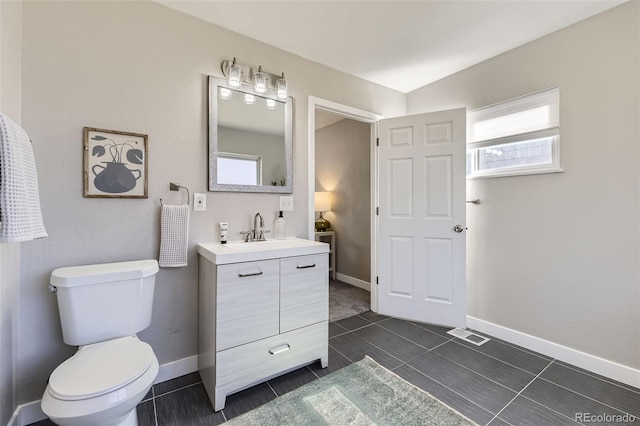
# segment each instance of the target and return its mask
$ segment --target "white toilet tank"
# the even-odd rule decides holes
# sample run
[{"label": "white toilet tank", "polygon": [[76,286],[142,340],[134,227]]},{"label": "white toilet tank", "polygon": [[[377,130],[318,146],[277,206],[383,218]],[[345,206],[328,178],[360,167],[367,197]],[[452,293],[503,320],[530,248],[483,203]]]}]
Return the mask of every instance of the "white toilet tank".
[{"label": "white toilet tank", "polygon": [[159,268],[156,259],[59,268],[52,272],[50,282],[56,289],[64,342],[70,345],[79,346],[136,334],[149,326],[151,321],[155,278]]}]

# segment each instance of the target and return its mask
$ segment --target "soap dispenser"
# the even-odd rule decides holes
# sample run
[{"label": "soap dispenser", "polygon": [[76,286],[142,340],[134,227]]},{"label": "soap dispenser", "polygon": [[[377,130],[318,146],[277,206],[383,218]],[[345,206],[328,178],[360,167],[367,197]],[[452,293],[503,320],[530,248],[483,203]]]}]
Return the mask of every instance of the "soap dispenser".
[{"label": "soap dispenser", "polygon": [[279,210],[279,217],[276,219],[275,224],[275,239],[285,239],[286,237],[285,226],[286,222],[283,216],[283,212]]}]

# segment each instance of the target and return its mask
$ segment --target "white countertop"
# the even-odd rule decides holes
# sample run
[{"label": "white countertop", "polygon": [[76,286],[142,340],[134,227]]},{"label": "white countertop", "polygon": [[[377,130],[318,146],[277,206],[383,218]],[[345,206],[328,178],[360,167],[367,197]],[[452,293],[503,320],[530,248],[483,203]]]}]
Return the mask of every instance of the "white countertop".
[{"label": "white countertop", "polygon": [[325,243],[296,238],[288,238],[283,240],[274,240],[247,242],[230,242],[226,244],[214,243],[200,243],[197,247],[198,254],[217,265],[242,262],[288,257],[324,253],[329,253],[329,245]]}]

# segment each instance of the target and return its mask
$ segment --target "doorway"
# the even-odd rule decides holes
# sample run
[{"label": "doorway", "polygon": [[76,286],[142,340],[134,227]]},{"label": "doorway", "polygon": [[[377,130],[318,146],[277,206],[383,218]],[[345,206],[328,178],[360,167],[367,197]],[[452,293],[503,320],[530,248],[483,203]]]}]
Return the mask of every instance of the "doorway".
[{"label": "doorway", "polygon": [[335,242],[332,248],[335,252],[334,270],[330,277],[330,321],[335,321],[370,310],[376,310],[376,295],[372,280],[375,275],[375,216],[373,212],[375,201],[374,179],[375,155],[375,123],[381,116],[317,98],[310,98],[309,105],[309,237],[326,241],[325,236],[315,232],[314,223],[319,214],[315,210],[315,191],[328,192],[331,200],[331,210],[323,212],[323,217],[331,222],[330,236]]}]

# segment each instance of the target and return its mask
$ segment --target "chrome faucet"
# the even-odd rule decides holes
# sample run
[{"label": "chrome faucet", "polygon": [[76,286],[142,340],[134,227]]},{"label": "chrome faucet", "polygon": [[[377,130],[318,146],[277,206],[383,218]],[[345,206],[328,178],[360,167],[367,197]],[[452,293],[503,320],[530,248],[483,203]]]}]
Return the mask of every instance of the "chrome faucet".
[{"label": "chrome faucet", "polygon": [[244,242],[262,241],[266,241],[264,234],[271,232],[268,230],[264,230],[264,221],[262,216],[259,212],[255,214],[253,228],[246,232],[243,231],[239,233],[245,236]]},{"label": "chrome faucet", "polygon": [[[255,214],[254,219],[254,227],[252,233],[252,240],[257,241],[262,241],[265,239],[263,234],[263,230],[264,224],[263,218],[259,212]],[[259,229],[258,226],[258,221],[257,223],[258,218],[260,219],[259,224]]]}]

